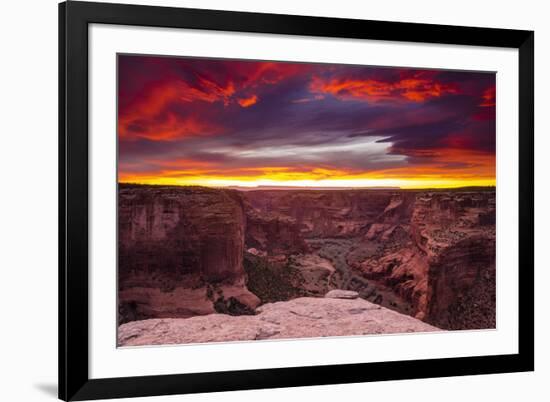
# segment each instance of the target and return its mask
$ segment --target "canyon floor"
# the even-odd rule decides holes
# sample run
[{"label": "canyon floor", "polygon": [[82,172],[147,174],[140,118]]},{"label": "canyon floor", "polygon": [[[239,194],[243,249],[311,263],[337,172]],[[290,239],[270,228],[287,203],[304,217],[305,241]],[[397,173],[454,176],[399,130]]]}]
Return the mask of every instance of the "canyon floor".
[{"label": "canyon floor", "polygon": [[[449,190],[267,190],[245,191],[196,187],[140,186],[120,184],[119,189],[119,346],[332,336],[444,330],[495,328],[495,188],[469,188]],[[351,291],[352,298],[324,297],[342,291]]]}]

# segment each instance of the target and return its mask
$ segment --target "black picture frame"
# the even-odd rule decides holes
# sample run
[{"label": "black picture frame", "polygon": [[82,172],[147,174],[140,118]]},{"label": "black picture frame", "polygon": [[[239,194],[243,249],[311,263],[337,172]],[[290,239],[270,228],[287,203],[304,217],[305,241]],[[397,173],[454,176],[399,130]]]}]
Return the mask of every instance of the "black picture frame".
[{"label": "black picture frame", "polygon": [[[297,16],[131,5],[71,1],[59,4],[59,398],[65,400],[81,400],[221,391],[436,377],[528,371],[534,370],[534,32],[517,30]],[[89,379],[88,322],[88,263],[89,259],[88,218],[88,27],[90,23],[199,29],[207,30],[313,36],[514,48],[519,51],[519,261],[519,342],[517,354],[305,367],[96,379]]]}]

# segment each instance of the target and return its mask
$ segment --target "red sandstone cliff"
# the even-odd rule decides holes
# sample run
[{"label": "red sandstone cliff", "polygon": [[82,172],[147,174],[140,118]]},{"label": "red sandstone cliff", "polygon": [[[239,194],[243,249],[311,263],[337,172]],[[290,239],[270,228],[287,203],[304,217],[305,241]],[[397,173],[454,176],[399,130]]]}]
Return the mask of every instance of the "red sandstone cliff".
[{"label": "red sandstone cliff", "polygon": [[301,233],[300,227],[294,218],[260,211],[253,208],[247,203],[245,208],[246,214],[246,228],[245,243],[247,249],[253,248],[261,251],[270,256],[277,255],[286,255],[304,253],[309,249]]},{"label": "red sandstone cliff", "polygon": [[388,205],[392,197],[392,192],[386,191],[344,190],[346,191],[301,190],[269,191],[260,190],[243,192],[243,196],[255,210],[262,214],[278,216],[289,218],[297,225],[303,237],[307,238],[318,237],[348,237],[357,235],[366,229],[367,225],[383,212]]},{"label": "red sandstone cliff", "polygon": [[481,236],[472,236],[459,241],[446,249],[434,259],[429,268],[428,277],[427,309],[425,321],[446,329],[479,329],[496,327],[495,307],[496,303],[495,243],[494,239]]},{"label": "red sandstone cliff", "polygon": [[246,289],[243,263],[245,219],[242,201],[236,192],[229,190],[219,190],[197,187],[188,188],[184,187],[138,186],[121,185],[119,191],[119,254],[118,258],[119,302],[121,321],[136,319],[166,317],[184,317],[233,309],[242,311],[255,308],[260,301]]}]

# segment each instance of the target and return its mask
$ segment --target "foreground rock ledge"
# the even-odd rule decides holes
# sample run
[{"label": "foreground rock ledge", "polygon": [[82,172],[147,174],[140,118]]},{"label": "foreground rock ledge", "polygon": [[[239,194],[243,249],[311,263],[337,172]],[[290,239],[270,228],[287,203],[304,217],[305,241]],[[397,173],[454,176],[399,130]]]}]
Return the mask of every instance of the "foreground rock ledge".
[{"label": "foreground rock ledge", "polygon": [[409,316],[404,315],[361,299],[304,298],[289,301],[266,304],[257,309],[257,315],[232,316],[221,314],[213,314],[183,319],[153,319],[131,322],[120,325],[118,333],[118,346],[134,346],[256,340],[269,339],[302,338],[351,335],[359,335],[438,331],[439,329]]}]

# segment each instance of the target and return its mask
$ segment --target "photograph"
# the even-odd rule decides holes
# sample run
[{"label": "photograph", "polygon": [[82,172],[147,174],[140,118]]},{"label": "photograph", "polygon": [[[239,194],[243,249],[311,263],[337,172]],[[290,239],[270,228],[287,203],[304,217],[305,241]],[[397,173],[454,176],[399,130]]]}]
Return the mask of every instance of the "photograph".
[{"label": "photograph", "polygon": [[117,347],[375,335],[496,329],[496,75],[494,71],[468,71],[409,67],[231,59],[118,53],[117,58],[117,323]]}]

